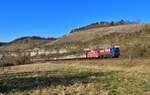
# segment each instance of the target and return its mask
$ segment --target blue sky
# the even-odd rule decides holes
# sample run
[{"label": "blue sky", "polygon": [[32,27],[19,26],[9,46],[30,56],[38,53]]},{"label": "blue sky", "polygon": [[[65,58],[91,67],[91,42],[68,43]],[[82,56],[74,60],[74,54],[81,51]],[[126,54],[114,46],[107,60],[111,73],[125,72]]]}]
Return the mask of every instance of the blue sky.
[{"label": "blue sky", "polygon": [[59,37],[61,36],[69,33],[71,29],[86,25],[94,22],[106,20],[107,21],[118,20],[122,19],[129,20],[134,20],[132,21],[139,20],[145,23],[150,22],[150,18],[149,20],[150,14],[150,9],[149,4],[150,6],[150,0],[0,0],[0,42],[5,42],[10,41],[16,38],[24,36],[31,36],[36,35],[34,36],[51,37]]}]

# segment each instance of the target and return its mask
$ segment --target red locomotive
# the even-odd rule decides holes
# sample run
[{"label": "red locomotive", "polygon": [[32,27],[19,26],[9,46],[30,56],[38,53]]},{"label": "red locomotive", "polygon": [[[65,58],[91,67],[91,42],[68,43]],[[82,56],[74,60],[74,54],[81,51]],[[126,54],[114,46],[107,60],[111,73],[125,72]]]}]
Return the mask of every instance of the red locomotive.
[{"label": "red locomotive", "polygon": [[116,58],[120,56],[120,49],[118,48],[112,47],[114,48],[103,48],[90,51],[86,53],[86,58],[107,58],[105,57],[110,58],[108,57]]}]

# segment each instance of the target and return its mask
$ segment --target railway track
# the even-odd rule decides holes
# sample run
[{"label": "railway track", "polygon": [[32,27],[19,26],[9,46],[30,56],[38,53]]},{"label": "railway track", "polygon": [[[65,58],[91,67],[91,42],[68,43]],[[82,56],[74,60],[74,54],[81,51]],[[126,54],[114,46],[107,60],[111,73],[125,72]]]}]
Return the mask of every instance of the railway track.
[{"label": "railway track", "polygon": [[119,58],[102,58],[104,59],[96,58],[77,58],[63,59],[45,59],[39,58],[41,59],[33,59],[33,62],[55,62],[59,61],[57,62],[62,61],[100,61],[105,59],[106,60],[119,60]]}]

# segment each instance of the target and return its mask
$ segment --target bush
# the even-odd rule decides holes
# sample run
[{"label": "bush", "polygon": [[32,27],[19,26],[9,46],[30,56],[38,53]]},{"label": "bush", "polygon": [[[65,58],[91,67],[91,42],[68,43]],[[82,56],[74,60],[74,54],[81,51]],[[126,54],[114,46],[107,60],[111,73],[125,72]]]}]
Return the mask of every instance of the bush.
[{"label": "bush", "polygon": [[135,58],[149,57],[150,55],[149,56],[150,49],[150,45],[138,44],[136,44],[127,48],[126,49],[128,57]]},{"label": "bush", "polygon": [[19,65],[28,64],[32,63],[30,54],[18,54],[16,57],[5,54],[5,56],[4,54],[0,60],[0,67],[6,66],[10,66]]},{"label": "bush", "polygon": [[150,24],[145,24],[144,26],[143,24],[142,30],[145,32],[150,32]]},{"label": "bush", "polygon": [[31,62],[31,56],[28,54],[24,54],[22,55],[21,55],[15,58],[15,65],[17,65],[30,64]]},{"label": "bush", "polygon": [[14,58],[10,56],[3,55],[1,59],[0,60],[0,67],[9,66],[13,66],[14,64],[14,59],[13,61]]}]

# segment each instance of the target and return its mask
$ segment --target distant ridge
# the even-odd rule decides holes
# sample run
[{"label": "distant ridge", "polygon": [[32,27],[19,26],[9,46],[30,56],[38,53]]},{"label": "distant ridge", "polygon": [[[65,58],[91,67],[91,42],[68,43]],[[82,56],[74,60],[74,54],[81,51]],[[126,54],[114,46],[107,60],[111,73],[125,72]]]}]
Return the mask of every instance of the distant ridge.
[{"label": "distant ridge", "polygon": [[14,43],[19,41],[28,40],[57,40],[57,38],[52,37],[48,38],[36,36],[24,36],[26,37],[21,37],[14,40],[8,43],[9,44]]},{"label": "distant ridge", "polygon": [[53,38],[47,38],[35,36],[27,36],[25,37],[21,37],[14,40],[10,42],[6,43],[0,43],[0,50],[7,51],[14,51],[30,49],[41,46],[41,45],[53,42],[54,41],[58,39],[56,38],[51,37]]},{"label": "distant ridge", "polygon": [[0,42],[0,46],[7,44],[8,43]]}]

